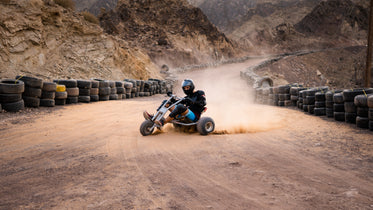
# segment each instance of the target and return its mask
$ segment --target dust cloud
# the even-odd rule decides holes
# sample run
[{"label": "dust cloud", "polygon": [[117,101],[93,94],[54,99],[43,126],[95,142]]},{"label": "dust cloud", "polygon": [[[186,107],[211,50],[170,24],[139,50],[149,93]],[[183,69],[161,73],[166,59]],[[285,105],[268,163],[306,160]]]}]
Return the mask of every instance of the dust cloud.
[{"label": "dust cloud", "polygon": [[268,106],[254,104],[254,90],[249,87],[244,80],[240,78],[240,70],[246,69],[245,68],[244,64],[231,64],[209,69],[194,71],[179,76],[180,81],[186,78],[193,79],[197,90],[201,90],[205,91],[208,111],[201,116],[208,116],[213,118],[216,126],[215,130],[215,134],[252,133],[255,132],[265,131],[282,127],[282,120],[283,116],[279,115],[278,110]]}]

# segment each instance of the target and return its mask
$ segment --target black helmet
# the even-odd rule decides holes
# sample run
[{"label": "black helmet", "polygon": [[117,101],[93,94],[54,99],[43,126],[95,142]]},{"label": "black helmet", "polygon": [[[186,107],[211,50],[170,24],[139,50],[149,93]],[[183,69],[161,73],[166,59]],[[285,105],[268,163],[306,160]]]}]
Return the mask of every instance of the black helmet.
[{"label": "black helmet", "polygon": [[[185,79],[182,84],[182,88],[184,93],[187,95],[191,95],[193,92],[195,87],[193,81],[190,79]],[[191,87],[187,90],[186,90],[183,88],[187,86],[189,86]]]}]

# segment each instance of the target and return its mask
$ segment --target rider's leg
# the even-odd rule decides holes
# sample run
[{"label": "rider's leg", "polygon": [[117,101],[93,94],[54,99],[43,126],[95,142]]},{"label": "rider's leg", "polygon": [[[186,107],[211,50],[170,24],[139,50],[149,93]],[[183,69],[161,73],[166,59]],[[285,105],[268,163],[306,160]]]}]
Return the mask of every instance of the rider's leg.
[{"label": "rider's leg", "polygon": [[156,124],[160,125],[160,126],[165,124],[168,123],[174,119],[175,119],[176,116],[180,115],[185,116],[188,112],[188,108],[185,106],[180,104],[176,106],[171,112],[168,117],[164,120],[159,121],[155,121]]}]

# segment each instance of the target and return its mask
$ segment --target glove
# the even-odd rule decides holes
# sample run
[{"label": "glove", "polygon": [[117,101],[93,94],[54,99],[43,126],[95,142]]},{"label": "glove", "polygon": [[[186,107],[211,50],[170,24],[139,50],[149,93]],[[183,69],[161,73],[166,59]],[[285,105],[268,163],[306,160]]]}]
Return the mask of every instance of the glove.
[{"label": "glove", "polygon": [[186,105],[191,105],[195,103],[189,98],[184,98],[183,101]]}]

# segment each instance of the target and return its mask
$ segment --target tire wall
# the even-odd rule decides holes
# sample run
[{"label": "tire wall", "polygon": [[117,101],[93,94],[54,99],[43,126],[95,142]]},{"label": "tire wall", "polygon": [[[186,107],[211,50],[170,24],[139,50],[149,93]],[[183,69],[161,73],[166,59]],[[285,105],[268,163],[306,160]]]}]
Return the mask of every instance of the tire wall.
[{"label": "tire wall", "polygon": [[52,82],[42,80],[42,79],[26,76],[16,76],[16,79],[0,79],[0,112],[17,112],[24,109],[26,107],[38,108],[39,106],[50,107],[59,106],[67,104],[86,103],[111,100],[120,100],[137,97],[147,97],[156,94],[165,94],[170,91],[172,92],[173,90],[174,81],[168,80],[150,79],[145,81],[143,80],[125,79],[121,81],[117,81],[98,79],[91,79],[87,80],[77,79],[57,79]]}]

